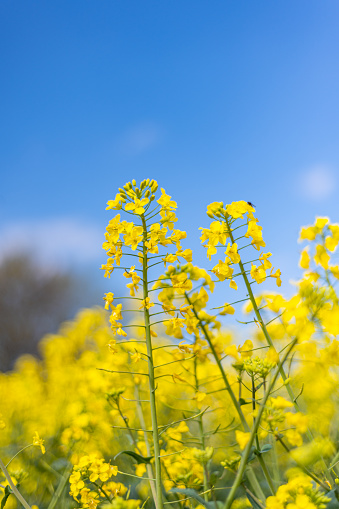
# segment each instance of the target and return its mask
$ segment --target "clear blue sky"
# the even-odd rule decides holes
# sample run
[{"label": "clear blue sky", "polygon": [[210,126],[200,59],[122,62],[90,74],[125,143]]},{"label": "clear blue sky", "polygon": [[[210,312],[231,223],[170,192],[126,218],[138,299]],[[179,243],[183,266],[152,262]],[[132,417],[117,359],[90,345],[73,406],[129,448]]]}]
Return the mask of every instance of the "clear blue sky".
[{"label": "clear blue sky", "polygon": [[316,215],[329,215],[333,221],[338,221],[339,133],[339,4],[337,0],[254,0],[179,1],[119,0],[2,0],[0,6],[1,82],[1,126],[0,251],[28,249],[39,250],[41,258],[72,267],[86,267],[87,275],[101,282],[103,275],[97,268],[105,259],[100,247],[105,227],[111,215],[105,211],[106,200],[113,198],[118,187],[132,179],[155,178],[178,203],[179,226],[189,232],[189,244],[198,251],[194,260],[199,265],[206,264],[205,252],[199,248],[198,227],[207,225],[206,205],[212,201],[249,200],[255,204],[268,248],[274,255],[273,263],[283,271],[284,288],[288,293],[288,280],[298,277],[299,247],[296,242],[300,225],[311,223]]}]

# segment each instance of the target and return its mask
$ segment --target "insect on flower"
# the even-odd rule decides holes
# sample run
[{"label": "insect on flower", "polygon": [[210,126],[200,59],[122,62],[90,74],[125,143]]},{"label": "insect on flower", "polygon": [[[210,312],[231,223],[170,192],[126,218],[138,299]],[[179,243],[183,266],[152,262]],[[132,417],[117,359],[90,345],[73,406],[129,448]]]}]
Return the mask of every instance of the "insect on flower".
[{"label": "insect on flower", "polygon": [[247,200],[247,204],[254,208],[256,208],[256,207],[252,202],[248,201]]}]

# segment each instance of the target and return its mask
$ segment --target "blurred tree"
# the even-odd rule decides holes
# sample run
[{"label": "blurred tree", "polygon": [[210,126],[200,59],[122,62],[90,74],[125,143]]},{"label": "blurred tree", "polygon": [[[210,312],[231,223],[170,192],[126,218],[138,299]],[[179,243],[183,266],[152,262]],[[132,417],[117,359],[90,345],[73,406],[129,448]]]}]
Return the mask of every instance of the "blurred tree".
[{"label": "blurred tree", "polygon": [[56,332],[61,322],[72,317],[76,309],[76,295],[79,288],[79,280],[74,276],[68,273],[42,267],[28,255],[19,255],[5,258],[0,264],[0,371],[6,371],[12,368],[17,357],[25,353],[38,355],[37,344],[45,333]]}]

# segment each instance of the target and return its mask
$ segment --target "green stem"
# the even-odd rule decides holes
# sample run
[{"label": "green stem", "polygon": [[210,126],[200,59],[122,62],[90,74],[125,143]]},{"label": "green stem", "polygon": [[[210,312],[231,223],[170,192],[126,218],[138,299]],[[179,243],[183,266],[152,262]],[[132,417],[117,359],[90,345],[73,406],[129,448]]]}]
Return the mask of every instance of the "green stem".
[{"label": "green stem", "polygon": [[[205,440],[203,422],[203,416],[200,414],[198,418],[199,434],[201,449],[205,451]],[[206,464],[204,462],[203,467],[203,474],[204,494],[204,498],[207,503],[208,499],[208,472]],[[197,374],[197,359],[195,356],[194,363],[194,370],[195,384],[195,388],[198,393],[199,390],[199,382]]]},{"label": "green stem", "polygon": [[[219,369],[224,382],[226,388],[231,398],[233,404],[238,414],[244,430],[249,433],[250,428],[241,409],[241,407],[233,391],[226,374],[221,362],[212,342],[208,332],[205,326],[201,321],[193,303],[192,302],[188,294],[185,291],[185,297],[187,301],[192,307],[193,312],[196,318],[214,357]],[[250,483],[256,494],[260,499],[265,500],[265,496],[257,479],[256,476],[251,467],[248,467],[246,474]]]},{"label": "green stem", "polygon": [[236,477],[232,487],[225,503],[224,509],[230,509],[231,506],[237,491],[242,481],[248,460],[255,437],[258,430],[261,418],[264,411],[266,403],[270,395],[270,393],[276,382],[280,373],[280,369],[283,364],[287,358],[293,348],[297,342],[297,338],[295,338],[285,354],[283,358],[279,363],[278,368],[270,383],[267,391],[262,401],[251,432],[249,440],[242,455],[242,457]]},{"label": "green stem", "polygon": [[25,509],[31,509],[31,507],[26,501],[17,488],[13,482],[4,464],[0,458],[0,467],[9,485],[17,499],[19,500]]},{"label": "green stem", "polygon": [[[266,465],[265,461],[260,452],[260,444],[258,435],[257,431],[255,435],[256,447],[259,453],[258,454],[258,460],[270,489],[272,495],[275,495],[275,490],[272,479]],[[254,376],[252,376],[252,407],[254,413],[256,409],[256,393]]]},{"label": "green stem", "polygon": [[[152,346],[149,311],[145,305],[144,310],[144,314],[146,338],[146,342],[148,358],[149,384],[150,398],[151,418],[153,434],[153,439],[155,463],[155,471],[156,499],[155,501],[157,509],[163,509],[162,485],[161,474],[160,449],[156,404],[155,390],[156,392],[155,379]],[[148,296],[147,249],[145,244],[147,240],[147,228],[144,216],[141,216],[143,227],[143,298],[145,303]]]},{"label": "green stem", "polygon": [[[314,474],[308,470],[308,469],[298,462],[293,458],[296,463],[298,466],[300,468],[320,486],[327,492],[331,491],[331,488],[324,483]],[[281,437],[278,437],[278,439],[281,444],[287,453],[290,453],[290,450],[283,441]]]},{"label": "green stem", "polygon": [[196,318],[199,322],[199,325],[209,346],[217,364],[220,371],[226,388],[231,398],[233,404],[238,414],[243,427],[246,432],[250,431],[249,425],[248,425],[237,399],[232,389],[228,379],[221,362],[208,333],[205,326],[201,321],[197,312],[188,294],[185,293],[186,300],[192,307],[193,312]]},{"label": "green stem", "polygon": [[[137,411],[141,428],[146,429],[146,426],[142,406],[140,400],[140,396],[139,387],[135,384],[135,395],[137,402]],[[150,479],[154,478],[154,474],[153,469],[151,464],[146,464],[147,474],[151,481],[149,481],[152,494],[154,501],[156,501],[156,494],[155,483]],[[150,457],[151,455],[151,450],[147,434],[147,432],[144,432],[144,439],[146,447],[147,456]]]},{"label": "green stem", "polygon": [[[244,281],[248,292],[248,295],[252,304],[255,314],[256,318],[260,325],[266,340],[269,346],[273,348],[276,353],[276,351],[273,342],[268,332],[265,324],[262,318],[259,310],[249,281],[241,259],[240,259],[238,264]],[[291,400],[293,404],[297,411],[300,411],[299,405],[295,400],[295,396],[291,387],[289,383],[286,383],[286,388],[289,394]],[[227,217],[225,217],[225,221],[227,226],[229,236],[233,245],[234,242],[233,235]],[[280,374],[285,383],[286,379],[287,381],[287,376],[285,372],[282,364],[280,364]]]}]

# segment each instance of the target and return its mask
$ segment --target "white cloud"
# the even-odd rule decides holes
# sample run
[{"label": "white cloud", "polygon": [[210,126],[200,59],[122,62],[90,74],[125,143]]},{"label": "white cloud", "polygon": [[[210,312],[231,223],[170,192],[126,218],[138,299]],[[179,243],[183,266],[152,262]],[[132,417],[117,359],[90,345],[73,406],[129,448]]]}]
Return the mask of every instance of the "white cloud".
[{"label": "white cloud", "polygon": [[143,123],[133,127],[128,130],[123,134],[118,142],[119,149],[126,155],[137,155],[150,149],[159,143],[162,137],[162,129],[154,123]]},{"label": "white cloud", "polygon": [[299,176],[299,180],[298,187],[301,194],[307,199],[321,201],[331,196],[335,190],[336,186],[336,175],[334,170],[330,167],[326,165],[318,165],[310,168]]},{"label": "white cloud", "polygon": [[4,226],[0,229],[0,259],[12,254],[30,253],[44,265],[58,266],[67,266],[79,263],[81,264],[95,260],[99,260],[102,255],[102,243],[104,239],[102,231],[93,225],[89,225],[74,218],[56,218],[54,219],[12,223]]}]

